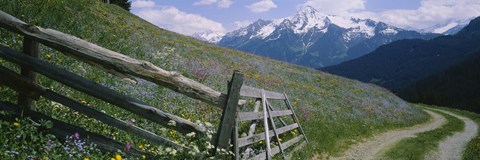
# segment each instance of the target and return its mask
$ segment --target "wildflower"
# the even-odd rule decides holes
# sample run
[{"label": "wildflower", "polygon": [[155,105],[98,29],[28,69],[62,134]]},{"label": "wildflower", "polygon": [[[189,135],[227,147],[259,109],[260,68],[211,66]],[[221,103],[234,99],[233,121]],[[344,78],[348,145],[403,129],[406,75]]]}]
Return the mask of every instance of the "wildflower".
[{"label": "wildflower", "polygon": [[111,158],[111,160],[117,160],[115,158]]},{"label": "wildflower", "polygon": [[209,128],[213,126],[211,123],[207,122],[205,122],[206,127],[210,127]]},{"label": "wildflower", "polygon": [[211,144],[211,143],[207,141],[207,143],[206,141],[207,145],[206,148],[209,149],[213,149],[215,146]]},{"label": "wildflower", "polygon": [[195,134],[195,132],[193,132],[186,134],[187,137],[191,137],[191,138],[195,137],[196,132]]},{"label": "wildflower", "polygon": [[86,157],[84,158],[82,159],[84,160],[88,160],[90,159]]},{"label": "wildflower", "polygon": [[79,139],[80,135],[77,131],[76,133],[75,131],[74,136],[76,139]]},{"label": "wildflower", "polygon": [[129,126],[133,125],[134,122],[135,124],[135,119],[131,118],[133,119],[128,120],[127,122],[127,126]]},{"label": "wildflower", "polygon": [[84,104],[88,103],[84,100],[79,101],[83,104]]},{"label": "wildflower", "polygon": [[126,151],[128,152],[130,150],[131,146],[130,142],[129,144],[128,142],[126,145]]},{"label": "wildflower", "polygon": [[146,156],[144,155],[142,155],[142,159],[146,159]]},{"label": "wildflower", "polygon": [[48,60],[49,60],[53,57],[49,54],[48,54],[44,57]]},{"label": "wildflower", "polygon": [[144,147],[143,144],[141,144],[137,147],[140,149],[144,149],[142,148]]},{"label": "wildflower", "polygon": [[20,125],[20,123],[19,122],[15,122],[12,124],[16,127],[19,127]]},{"label": "wildflower", "polygon": [[176,126],[176,122],[172,120],[171,119],[168,123],[169,126]]},{"label": "wildflower", "polygon": [[122,160],[122,156],[118,154],[115,156],[115,159],[118,160]]},{"label": "wildflower", "polygon": [[171,130],[169,133],[171,134],[169,135],[175,135],[176,133],[176,131],[175,130]]},{"label": "wildflower", "polygon": [[259,144],[263,144],[263,140],[259,142]]},{"label": "wildflower", "polygon": [[246,137],[247,135],[244,131],[241,135],[241,137]]}]

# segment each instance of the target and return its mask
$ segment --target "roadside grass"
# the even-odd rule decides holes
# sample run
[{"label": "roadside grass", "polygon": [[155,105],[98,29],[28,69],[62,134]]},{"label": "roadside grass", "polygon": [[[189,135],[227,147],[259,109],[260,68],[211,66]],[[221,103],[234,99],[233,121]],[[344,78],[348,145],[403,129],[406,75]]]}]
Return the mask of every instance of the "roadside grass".
[{"label": "roadside grass", "polygon": [[[316,153],[334,155],[339,154],[349,146],[359,140],[390,129],[414,125],[426,121],[429,117],[420,110],[407,103],[385,89],[373,85],[346,79],[307,68],[273,60],[217,46],[159,28],[116,6],[104,4],[101,0],[54,0],[42,1],[20,0],[0,0],[0,10],[19,18],[27,23],[53,29],[73,35],[117,52],[139,59],[146,60],[166,70],[175,71],[226,94],[227,82],[235,69],[244,72],[246,85],[284,93],[288,95],[310,142],[305,149],[298,153],[299,157],[307,160]],[[222,113],[216,107],[192,99],[152,83],[139,79],[136,85],[129,83],[47,47],[40,45],[40,59],[122,93],[139,99],[170,113],[178,115],[193,122],[209,123],[217,127]],[[101,134],[118,141],[130,144],[134,148],[156,155],[166,155],[173,159],[187,159],[192,156],[182,152],[176,153],[164,146],[157,146],[74,111],[57,103],[53,103],[41,98],[36,104],[36,110],[53,118],[85,128],[89,131]],[[181,144],[192,145],[192,139],[154,123],[144,120],[137,116],[90,96],[86,95],[40,75],[38,80],[41,85],[76,100],[81,103],[125,121],[135,121],[135,125],[165,137]],[[0,28],[0,44],[19,50],[22,48],[22,37]],[[0,101],[16,102],[16,93],[5,87],[0,86]],[[0,65],[17,71],[19,67],[0,58]],[[8,147],[11,142],[3,137],[0,141]],[[120,154],[125,157],[126,150],[111,154]],[[27,155],[35,152],[30,150],[21,154]],[[5,148],[12,152],[20,148]],[[199,147],[203,151],[206,144],[202,143]],[[0,153],[0,158],[7,155]],[[27,140],[25,146],[29,146]]]},{"label": "roadside grass", "polygon": [[[439,142],[458,131],[462,131],[465,125],[463,121],[455,117],[445,113],[439,111],[431,110],[432,111],[438,113],[446,118],[446,123],[440,127],[436,129],[430,131],[419,133],[418,132],[417,137],[407,138],[402,140],[393,146],[383,153],[382,157],[385,157],[386,159],[403,160],[401,159],[410,160],[418,160],[423,159],[426,154],[438,148]],[[428,109],[428,106],[422,106],[422,108]]]},{"label": "roadside grass", "polygon": [[463,110],[461,110],[445,107],[434,107],[430,106],[433,108],[438,108],[444,110],[446,110],[459,115],[464,116],[471,119],[472,120],[479,126],[478,131],[479,129],[477,136],[468,143],[463,155],[463,159],[466,160],[480,160],[480,114],[467,111]]}]

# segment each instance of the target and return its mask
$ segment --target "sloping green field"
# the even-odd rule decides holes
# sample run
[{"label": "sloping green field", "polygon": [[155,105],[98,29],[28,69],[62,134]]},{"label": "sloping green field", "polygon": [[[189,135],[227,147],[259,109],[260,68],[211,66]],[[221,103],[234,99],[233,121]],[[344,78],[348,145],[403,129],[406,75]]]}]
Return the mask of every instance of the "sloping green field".
[{"label": "sloping green field", "polygon": [[[370,135],[390,129],[419,123],[428,120],[426,114],[405,102],[386,90],[376,86],[342,78],[310,69],[236,51],[220,47],[159,28],[114,5],[108,5],[96,0],[0,0],[0,9],[28,23],[70,34],[112,50],[135,58],[149,61],[164,69],[178,72],[226,94],[227,82],[234,70],[241,70],[245,75],[245,84],[279,92],[284,92],[288,95],[310,141],[307,147],[298,156],[307,158],[314,154],[325,154],[334,155],[338,154],[351,144]],[[154,105],[165,111],[179,115],[194,122],[198,121],[211,123],[216,127],[221,116],[220,110],[215,107],[192,99],[146,81],[141,80],[135,85],[66,56],[41,45],[41,59],[101,84]],[[37,110],[53,117],[88,129],[126,143],[130,143],[133,147],[156,154],[164,154],[165,148],[160,148],[73,111],[63,106],[42,100],[37,103]],[[42,85],[125,121],[136,119],[135,124],[158,134],[164,135],[180,143],[191,143],[188,138],[149,122],[142,120],[136,116],[91,97],[87,96],[56,82],[40,76],[39,81]],[[35,151],[21,147],[29,146],[29,142],[19,143],[7,140],[7,136],[0,136],[0,141],[5,147],[0,147],[0,157],[8,157],[7,151],[16,151],[26,155],[32,155],[34,151],[38,155],[65,154],[64,152],[48,152],[41,147]],[[0,28],[0,44],[21,50],[22,37]],[[16,102],[16,95],[9,89],[2,86],[0,90],[0,101]],[[8,132],[2,128],[18,129],[10,123],[3,121],[0,132]],[[0,58],[0,65],[19,70],[16,66]],[[101,152],[84,156],[101,156]],[[124,155],[119,153],[104,153],[110,156],[115,154]],[[187,154],[177,153],[178,157]],[[11,135],[6,133],[0,133],[0,135]]]}]

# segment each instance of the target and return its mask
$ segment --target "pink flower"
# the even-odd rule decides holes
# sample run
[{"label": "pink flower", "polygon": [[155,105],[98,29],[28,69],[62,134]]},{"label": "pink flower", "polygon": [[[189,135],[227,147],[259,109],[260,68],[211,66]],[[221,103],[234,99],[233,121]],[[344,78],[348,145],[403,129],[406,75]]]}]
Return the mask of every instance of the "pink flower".
[{"label": "pink flower", "polygon": [[80,135],[77,131],[76,133],[75,131],[74,136],[76,139],[79,139]]},{"label": "pink flower", "polygon": [[128,143],[127,142],[126,147],[127,152],[130,150],[131,146],[131,145],[132,144]]},{"label": "pink flower", "polygon": [[135,121],[136,120],[132,118],[132,119],[127,121],[127,126],[129,126],[133,125],[133,124]]}]

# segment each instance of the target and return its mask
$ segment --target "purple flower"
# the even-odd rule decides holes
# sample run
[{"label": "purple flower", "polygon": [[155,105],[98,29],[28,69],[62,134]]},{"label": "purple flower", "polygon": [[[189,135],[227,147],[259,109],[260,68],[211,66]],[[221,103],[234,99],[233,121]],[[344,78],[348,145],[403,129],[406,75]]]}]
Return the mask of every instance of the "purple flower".
[{"label": "purple flower", "polygon": [[134,122],[135,124],[135,119],[131,118],[133,119],[127,121],[127,126],[129,126],[133,125]]}]

